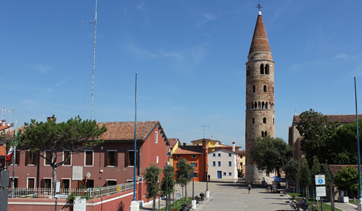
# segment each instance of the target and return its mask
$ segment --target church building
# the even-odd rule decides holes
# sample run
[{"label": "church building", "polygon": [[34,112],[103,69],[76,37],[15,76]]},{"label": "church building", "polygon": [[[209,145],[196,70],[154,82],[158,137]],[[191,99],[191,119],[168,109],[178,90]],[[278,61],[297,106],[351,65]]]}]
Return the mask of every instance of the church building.
[{"label": "church building", "polygon": [[259,12],[250,48],[246,65],[246,99],[245,132],[246,164],[245,174],[246,182],[255,183],[260,183],[265,175],[265,171],[259,171],[255,165],[250,153],[257,138],[266,136],[275,137],[275,133],[274,86],[274,63],[267,36],[259,5]]}]

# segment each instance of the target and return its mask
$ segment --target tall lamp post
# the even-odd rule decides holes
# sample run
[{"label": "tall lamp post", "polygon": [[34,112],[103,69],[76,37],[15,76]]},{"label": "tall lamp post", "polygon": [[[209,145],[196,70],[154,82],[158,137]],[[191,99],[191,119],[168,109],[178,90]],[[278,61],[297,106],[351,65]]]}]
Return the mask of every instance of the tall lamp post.
[{"label": "tall lamp post", "polygon": [[206,164],[206,190],[205,195],[207,199],[209,196],[208,183],[209,179],[208,172],[208,166],[210,165]]},{"label": "tall lamp post", "polygon": [[191,202],[192,206],[192,209],[196,209],[196,201],[194,197],[194,187],[195,173],[195,167],[193,167],[193,173],[192,171],[193,175],[192,173],[193,180],[192,189],[192,204]]},{"label": "tall lamp post", "polygon": [[168,211],[168,167],[170,167],[170,164],[169,166],[167,162],[165,166],[164,165],[166,177],[166,209],[164,210]]},{"label": "tall lamp post", "polygon": [[361,184],[361,172],[360,155],[360,151],[359,134],[358,116],[357,102],[357,98],[356,83],[356,79],[354,76],[354,80],[355,96],[355,100],[356,114],[357,132],[357,140],[358,158],[358,169],[359,187],[359,195],[358,206],[358,211],[361,211],[362,209],[362,201]]}]

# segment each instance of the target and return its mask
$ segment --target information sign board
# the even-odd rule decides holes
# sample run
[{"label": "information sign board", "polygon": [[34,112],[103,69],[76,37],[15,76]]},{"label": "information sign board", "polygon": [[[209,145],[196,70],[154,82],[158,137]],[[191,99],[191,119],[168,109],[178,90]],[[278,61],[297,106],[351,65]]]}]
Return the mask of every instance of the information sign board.
[{"label": "information sign board", "polygon": [[319,197],[325,197],[326,195],[326,190],[325,186],[316,186],[316,196]]},{"label": "information sign board", "polygon": [[315,184],[318,185],[325,185],[325,175],[315,175]]}]

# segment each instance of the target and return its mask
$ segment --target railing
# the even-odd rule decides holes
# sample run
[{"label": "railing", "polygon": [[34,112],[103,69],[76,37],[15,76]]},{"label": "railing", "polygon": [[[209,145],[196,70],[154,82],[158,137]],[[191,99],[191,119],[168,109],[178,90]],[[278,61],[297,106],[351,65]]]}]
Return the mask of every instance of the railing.
[{"label": "railing", "polygon": [[[86,198],[97,198],[113,194],[118,192],[122,192],[133,189],[133,183],[127,183],[123,184],[120,184],[112,186],[100,187],[96,188],[78,189],[79,188],[71,189],[63,188],[55,195],[60,197],[60,195],[68,197],[72,195],[84,196]],[[53,198],[53,189],[49,188],[8,188],[8,197],[11,198]]]}]

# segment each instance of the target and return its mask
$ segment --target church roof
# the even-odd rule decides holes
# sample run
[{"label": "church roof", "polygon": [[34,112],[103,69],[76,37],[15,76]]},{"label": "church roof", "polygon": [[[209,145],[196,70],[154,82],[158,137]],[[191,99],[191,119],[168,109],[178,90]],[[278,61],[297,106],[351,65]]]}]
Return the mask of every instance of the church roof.
[{"label": "church roof", "polygon": [[249,54],[262,52],[265,53],[271,53],[271,52],[267,36],[263,20],[261,12],[259,10],[259,15],[258,15],[256,24],[252,41],[249,52]]},{"label": "church roof", "polygon": [[[352,123],[355,121],[356,121],[356,115],[352,114],[353,115],[325,115],[327,116],[329,121],[333,122],[337,121],[341,123],[343,125],[347,124]],[[299,115],[294,115],[293,117],[293,121],[292,125],[298,125],[300,121],[300,119]],[[359,119],[362,118],[362,114],[359,114],[358,117]]]}]

